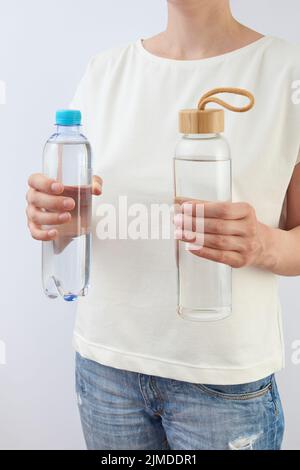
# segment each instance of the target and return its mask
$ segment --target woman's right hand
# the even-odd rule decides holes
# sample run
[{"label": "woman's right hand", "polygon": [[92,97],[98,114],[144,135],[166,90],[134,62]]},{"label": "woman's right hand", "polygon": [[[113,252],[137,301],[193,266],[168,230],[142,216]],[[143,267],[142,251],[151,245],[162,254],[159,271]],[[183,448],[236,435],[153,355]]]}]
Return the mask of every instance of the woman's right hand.
[{"label": "woman's right hand", "polygon": [[[53,179],[48,178],[42,174],[37,173],[31,175],[28,180],[29,188],[26,197],[28,205],[26,211],[29,229],[33,238],[37,240],[47,241],[55,239],[58,233],[56,229],[51,227],[46,230],[41,227],[44,225],[51,226],[55,226],[70,222],[71,218],[71,212],[75,206],[75,202],[72,198],[63,196],[64,186]],[[99,196],[102,192],[102,179],[98,176],[93,176],[92,194]]]}]

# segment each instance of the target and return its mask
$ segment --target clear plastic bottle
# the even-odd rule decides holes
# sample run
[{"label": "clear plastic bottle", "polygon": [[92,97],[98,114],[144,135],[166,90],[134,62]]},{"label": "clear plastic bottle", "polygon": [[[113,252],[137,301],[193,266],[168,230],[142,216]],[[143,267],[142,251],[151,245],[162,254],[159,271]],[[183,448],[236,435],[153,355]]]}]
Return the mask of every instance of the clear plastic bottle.
[{"label": "clear plastic bottle", "polygon": [[57,131],[47,141],[44,149],[43,162],[43,173],[47,176],[56,180],[64,185],[62,196],[70,197],[75,200],[75,206],[71,213],[71,218],[70,222],[52,227],[58,230],[58,236],[52,241],[42,242],[42,277],[45,294],[52,299],[62,295],[64,300],[69,301],[76,300],[78,296],[85,296],[88,290],[90,270],[91,240],[92,178],[92,168],[91,147],[85,136],[80,133],[81,117],[80,111],[74,110],[61,110],[56,113]]},{"label": "clear plastic bottle", "polygon": [[[221,134],[224,129],[224,110],[215,108],[205,109],[206,104],[211,101],[222,105],[233,111],[246,111],[254,105],[254,97],[245,90],[227,88],[213,90],[202,97],[199,102],[198,109],[182,110],[180,114],[179,129],[182,135],[175,149],[174,168],[175,202],[181,205],[183,201],[195,200],[202,201],[231,201],[232,195],[231,161],[229,144]],[[232,308],[232,268],[227,265],[199,257],[191,252],[187,242],[177,241],[178,291],[178,312],[180,316],[188,320],[197,321],[211,321],[224,319],[230,315]],[[235,108],[212,96],[221,92],[232,93],[246,95],[250,100],[250,104],[243,108]],[[199,218],[205,217],[205,211],[200,201],[200,207]],[[183,227],[190,231],[192,227]]]}]

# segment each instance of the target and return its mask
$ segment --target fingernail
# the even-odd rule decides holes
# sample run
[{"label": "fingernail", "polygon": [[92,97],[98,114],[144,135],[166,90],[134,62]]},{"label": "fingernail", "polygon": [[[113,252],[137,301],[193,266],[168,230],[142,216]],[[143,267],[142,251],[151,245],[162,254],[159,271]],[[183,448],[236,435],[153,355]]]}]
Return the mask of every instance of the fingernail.
[{"label": "fingernail", "polygon": [[204,204],[200,202],[194,203],[196,202],[192,203],[187,202],[182,205],[182,212],[186,215],[193,215],[197,217],[202,218],[204,217]]},{"label": "fingernail", "polygon": [[193,206],[192,203],[186,203],[182,204],[182,212],[187,215],[192,215],[193,210]]},{"label": "fingernail", "polygon": [[195,243],[188,243],[186,246],[186,248],[190,251],[197,251],[202,249],[203,247],[203,245],[199,245]]},{"label": "fingernail", "polygon": [[67,212],[65,213],[60,214],[58,218],[60,222],[61,221],[67,221],[70,217],[70,213]]},{"label": "fingernail", "polygon": [[100,184],[98,183],[96,183],[95,186],[95,190],[100,194],[102,190],[102,188]]},{"label": "fingernail", "polygon": [[54,182],[51,186],[51,190],[56,193],[61,192],[62,192],[63,188],[63,185],[61,183]]},{"label": "fingernail", "polygon": [[172,214],[175,215],[179,213],[181,213],[182,209],[180,204],[176,204],[176,203],[172,206],[171,207],[170,211],[172,216]]},{"label": "fingernail", "polygon": [[183,231],[180,229],[176,229],[174,233],[174,238],[177,239],[181,239],[183,234]]},{"label": "fingernail", "polygon": [[52,237],[56,236],[57,232],[55,229],[52,229],[48,231],[48,236]]},{"label": "fingernail", "polygon": [[67,209],[73,209],[74,205],[74,202],[70,199],[65,199],[63,202],[63,206]]},{"label": "fingernail", "polygon": [[177,214],[174,216],[174,220],[173,218],[175,226],[180,226],[181,228],[183,219],[183,214]]}]

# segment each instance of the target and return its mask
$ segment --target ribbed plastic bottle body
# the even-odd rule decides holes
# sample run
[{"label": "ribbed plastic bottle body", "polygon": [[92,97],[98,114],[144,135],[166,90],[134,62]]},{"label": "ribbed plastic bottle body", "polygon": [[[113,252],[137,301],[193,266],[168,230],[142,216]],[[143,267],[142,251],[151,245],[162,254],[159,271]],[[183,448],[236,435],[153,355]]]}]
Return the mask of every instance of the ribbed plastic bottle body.
[{"label": "ribbed plastic bottle body", "polygon": [[58,235],[54,240],[42,243],[42,275],[44,291],[48,297],[53,298],[61,296],[67,301],[71,301],[87,294],[89,284],[90,268],[91,244],[92,162],[90,145],[86,138],[80,133],[80,126],[58,126],[57,131],[47,142],[44,149],[43,162],[43,174],[60,182],[64,185],[64,191],[61,195],[75,199],[75,207],[71,212],[71,221],[66,224],[48,227],[57,229]]},{"label": "ribbed plastic bottle body", "polygon": [[[175,196],[177,201],[196,199],[202,201],[231,201],[232,196],[231,183],[231,161],[228,143],[220,134],[190,134],[182,136],[176,147],[174,162],[174,174]],[[213,321],[225,318],[231,313],[232,301],[231,291],[232,277],[231,267],[227,265],[199,257],[189,251],[187,242],[177,241],[178,291],[178,314],[187,320],[198,321]],[[202,214],[200,205],[198,230],[204,230]]]}]

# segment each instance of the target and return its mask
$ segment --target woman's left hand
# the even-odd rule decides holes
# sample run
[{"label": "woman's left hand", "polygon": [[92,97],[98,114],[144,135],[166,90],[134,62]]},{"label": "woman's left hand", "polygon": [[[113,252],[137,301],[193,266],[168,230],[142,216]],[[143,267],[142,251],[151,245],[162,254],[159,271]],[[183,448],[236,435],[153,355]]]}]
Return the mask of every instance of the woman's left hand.
[{"label": "woman's left hand", "polygon": [[233,203],[229,202],[204,202],[195,200],[189,201],[185,200],[182,204],[176,205],[174,221],[175,227],[175,238],[189,243],[188,248],[193,254],[203,258],[226,264],[232,267],[237,268],[252,265],[259,266],[263,265],[262,261],[266,242],[266,226],[258,221],[256,215],[254,208],[248,203],[240,202]]}]

